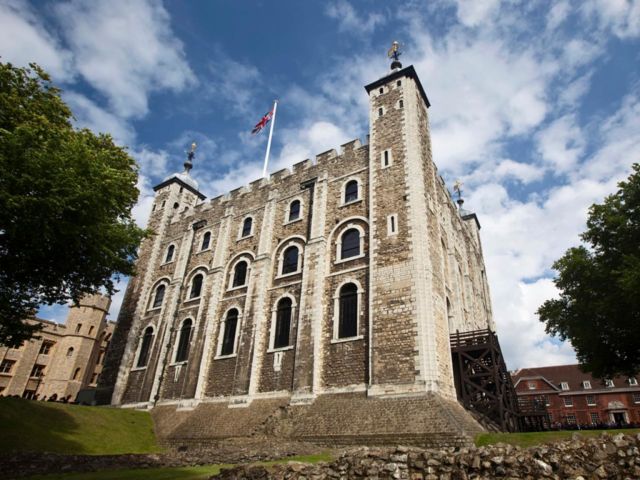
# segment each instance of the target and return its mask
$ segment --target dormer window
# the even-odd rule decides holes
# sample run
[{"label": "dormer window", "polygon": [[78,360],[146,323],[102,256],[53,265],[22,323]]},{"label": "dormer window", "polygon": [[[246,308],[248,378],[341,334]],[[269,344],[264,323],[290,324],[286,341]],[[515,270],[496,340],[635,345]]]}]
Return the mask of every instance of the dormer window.
[{"label": "dormer window", "polygon": [[586,381],[586,380],[582,382],[582,387],[585,389],[591,389],[592,387],[590,381]]},{"label": "dormer window", "polygon": [[605,387],[609,388],[613,388],[615,386],[613,382],[613,380],[609,379],[604,379]]},{"label": "dormer window", "polygon": [[561,382],[560,385],[561,390],[565,391],[569,390],[569,386],[567,382]]},{"label": "dormer window", "polygon": [[527,385],[529,390],[535,390],[536,388],[536,383],[531,381],[527,383]]},{"label": "dormer window", "polygon": [[634,377],[630,377],[628,380],[629,385],[632,386],[637,386],[638,384],[637,379]]}]

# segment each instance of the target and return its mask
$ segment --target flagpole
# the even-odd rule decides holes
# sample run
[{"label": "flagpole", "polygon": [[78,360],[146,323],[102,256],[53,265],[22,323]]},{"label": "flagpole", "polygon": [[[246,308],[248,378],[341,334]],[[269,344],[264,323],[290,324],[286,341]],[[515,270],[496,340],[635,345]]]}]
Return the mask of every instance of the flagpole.
[{"label": "flagpole", "polygon": [[263,177],[267,177],[267,172],[269,156],[270,152],[272,137],[274,127],[276,118],[277,100],[274,100],[273,113],[271,121],[270,129],[265,157],[263,171]]}]

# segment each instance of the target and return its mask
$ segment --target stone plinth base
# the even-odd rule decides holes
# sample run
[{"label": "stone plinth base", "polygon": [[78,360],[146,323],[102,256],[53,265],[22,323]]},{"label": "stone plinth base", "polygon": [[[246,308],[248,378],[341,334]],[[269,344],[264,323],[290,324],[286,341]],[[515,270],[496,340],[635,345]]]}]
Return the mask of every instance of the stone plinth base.
[{"label": "stone plinth base", "polygon": [[309,405],[292,405],[289,398],[267,399],[255,399],[245,409],[230,408],[228,403],[202,403],[190,411],[178,411],[175,406],[160,406],[152,410],[157,434],[161,443],[174,448],[190,445],[212,443],[228,438],[264,437],[329,445],[381,445],[400,444],[431,447],[471,445],[475,434],[484,430],[468,412],[455,401],[446,399],[432,393],[416,396],[396,398],[372,398],[363,393],[342,394],[320,395]]}]

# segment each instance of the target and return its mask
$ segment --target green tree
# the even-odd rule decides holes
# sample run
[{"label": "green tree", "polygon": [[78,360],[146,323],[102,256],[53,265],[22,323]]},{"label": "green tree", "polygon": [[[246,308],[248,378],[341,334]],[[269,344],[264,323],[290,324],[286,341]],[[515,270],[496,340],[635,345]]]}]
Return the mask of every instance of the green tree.
[{"label": "green tree", "polygon": [[584,369],[602,377],[624,374],[632,375],[640,371],[640,164],[633,164],[630,178],[618,184],[619,190],[605,199],[604,203],[591,205],[586,230],[580,237],[589,247],[582,246],[571,248],[552,267],[559,272],[554,282],[560,292],[560,298],[548,300],[537,310],[541,321],[546,322],[546,332],[570,340]]},{"label": "green tree", "polygon": [[135,226],[130,210],[138,199],[136,164],[123,148],[115,145],[110,135],[97,135],[86,129],[78,130],[71,125],[72,113],[60,97],[60,90],[53,86],[48,75],[34,63],[28,68],[18,68],[8,63],[0,63],[0,344],[17,346],[34,334],[38,329],[23,322],[41,304],[63,303],[103,289],[112,294],[118,275],[132,275],[138,244],[147,232]]}]

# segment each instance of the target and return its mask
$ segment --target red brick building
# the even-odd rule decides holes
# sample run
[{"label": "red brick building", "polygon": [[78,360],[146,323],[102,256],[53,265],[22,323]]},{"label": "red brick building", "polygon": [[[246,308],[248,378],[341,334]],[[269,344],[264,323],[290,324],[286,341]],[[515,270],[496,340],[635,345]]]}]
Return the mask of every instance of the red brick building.
[{"label": "red brick building", "polygon": [[636,377],[616,377],[609,379],[598,379],[580,370],[579,365],[565,365],[559,366],[521,369],[510,373],[518,396],[530,404],[533,400],[545,404],[552,426],[614,424],[640,423],[640,386]]}]

